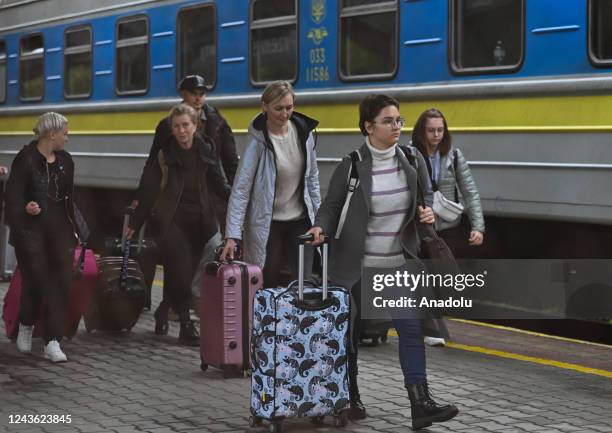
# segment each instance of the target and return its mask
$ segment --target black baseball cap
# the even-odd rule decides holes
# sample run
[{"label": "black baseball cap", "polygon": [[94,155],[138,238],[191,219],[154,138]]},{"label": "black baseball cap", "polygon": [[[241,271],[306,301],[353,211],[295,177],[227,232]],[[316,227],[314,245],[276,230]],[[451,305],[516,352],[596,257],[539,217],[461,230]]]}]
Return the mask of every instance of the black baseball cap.
[{"label": "black baseball cap", "polygon": [[179,84],[179,90],[183,90],[192,91],[198,89],[202,90],[206,90],[206,86],[205,81],[203,77],[199,75],[188,75],[181,80]]}]

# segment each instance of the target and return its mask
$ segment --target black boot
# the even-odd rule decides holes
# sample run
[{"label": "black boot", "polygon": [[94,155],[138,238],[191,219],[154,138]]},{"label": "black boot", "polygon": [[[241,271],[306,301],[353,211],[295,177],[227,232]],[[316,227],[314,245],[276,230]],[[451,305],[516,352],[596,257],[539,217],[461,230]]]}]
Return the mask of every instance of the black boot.
[{"label": "black boot", "polygon": [[180,328],[178,340],[179,344],[187,346],[200,346],[200,338],[199,333],[194,324],[189,318],[189,312],[179,314]]},{"label": "black boot", "polygon": [[169,327],[168,322],[168,309],[163,300],[154,313],[155,323],[155,328],[154,332],[158,335],[167,335]]},{"label": "black boot", "polygon": [[349,408],[348,417],[351,420],[356,420],[363,419],[367,417],[366,410],[362,402],[361,402],[359,390],[357,383],[357,375],[349,374],[349,386],[350,404]]},{"label": "black boot", "polygon": [[440,405],[433,400],[428,388],[427,380],[413,384],[408,384],[407,388],[411,405],[412,429],[416,430],[431,426],[435,422],[441,422],[449,420],[453,418],[458,414],[458,410],[456,406],[450,404]]}]

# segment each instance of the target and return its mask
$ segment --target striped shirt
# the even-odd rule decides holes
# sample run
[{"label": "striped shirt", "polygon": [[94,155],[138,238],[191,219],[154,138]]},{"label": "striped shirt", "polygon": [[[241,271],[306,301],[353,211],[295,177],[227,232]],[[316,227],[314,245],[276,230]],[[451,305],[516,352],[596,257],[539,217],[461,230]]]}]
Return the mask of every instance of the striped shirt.
[{"label": "striped shirt", "polygon": [[372,155],[372,192],[370,200],[370,214],[367,227],[364,260],[364,266],[373,267],[396,267],[406,263],[400,243],[400,231],[405,219],[411,197],[405,173],[400,166],[396,151],[397,144],[386,150],[378,150],[372,146],[366,136],[366,143]]}]

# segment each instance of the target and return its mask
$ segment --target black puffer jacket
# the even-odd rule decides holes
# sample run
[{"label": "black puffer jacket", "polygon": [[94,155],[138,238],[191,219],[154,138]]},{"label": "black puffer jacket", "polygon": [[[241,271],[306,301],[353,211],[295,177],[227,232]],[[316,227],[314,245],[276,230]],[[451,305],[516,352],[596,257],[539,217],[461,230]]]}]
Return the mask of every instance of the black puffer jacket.
[{"label": "black puffer jacket", "polygon": [[[130,227],[137,231],[147,219],[151,218],[150,224],[154,237],[162,237],[171,224],[179,203],[184,187],[185,181],[180,160],[177,149],[178,145],[174,136],[170,136],[167,142],[163,143],[154,161],[144,171],[141,179],[142,191],[141,200],[130,223]],[[197,149],[201,163],[199,175],[200,203],[203,215],[211,215],[210,220],[205,222],[204,232],[208,239],[217,232],[215,215],[210,200],[210,192],[214,192],[220,197],[227,201],[231,191],[226,179],[217,164],[213,146],[195,133],[193,144]]]},{"label": "black puffer jacket", "polygon": [[[15,246],[40,245],[45,229],[48,205],[47,195],[49,183],[49,175],[46,163],[46,159],[37,149],[37,140],[34,140],[23,148],[17,155],[12,164],[6,187],[5,202],[6,221],[11,229],[10,243]],[[66,214],[72,226],[74,234],[81,235],[76,224],[74,200],[74,163],[70,154],[64,150],[54,152],[58,162],[68,181],[66,207]],[[37,202],[42,212],[35,216],[28,214],[25,209],[27,203],[32,201]],[[77,238],[68,240],[71,245],[76,245]]]}]

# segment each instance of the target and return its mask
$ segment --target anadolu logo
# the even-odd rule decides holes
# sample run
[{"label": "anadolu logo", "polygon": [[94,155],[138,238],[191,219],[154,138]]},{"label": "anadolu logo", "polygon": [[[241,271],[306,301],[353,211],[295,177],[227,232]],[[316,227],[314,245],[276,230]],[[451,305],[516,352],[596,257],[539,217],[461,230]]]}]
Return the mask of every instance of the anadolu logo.
[{"label": "anadolu logo", "polygon": [[326,13],[326,0],[311,0],[311,16],[313,20],[316,24],[320,24],[325,17]]}]

